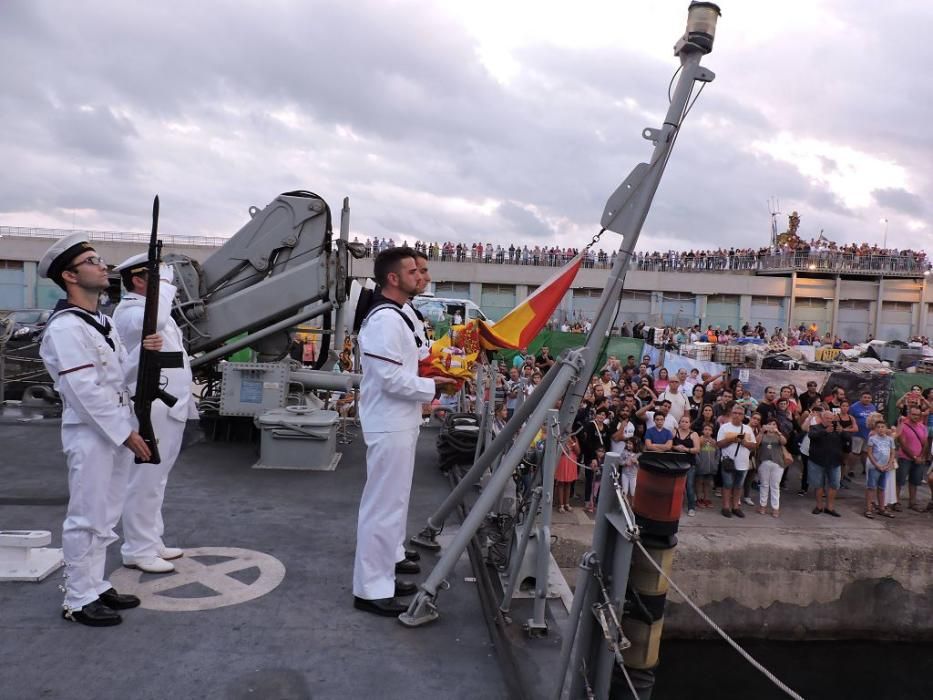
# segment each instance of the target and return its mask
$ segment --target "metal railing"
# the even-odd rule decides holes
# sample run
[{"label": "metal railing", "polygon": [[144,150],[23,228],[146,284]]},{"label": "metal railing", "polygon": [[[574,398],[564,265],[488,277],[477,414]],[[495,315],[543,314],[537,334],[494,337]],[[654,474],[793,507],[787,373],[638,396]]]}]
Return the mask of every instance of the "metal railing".
[{"label": "metal railing", "polygon": [[[919,277],[931,271],[931,264],[926,258],[912,255],[860,255],[827,251],[811,251],[744,255],[700,254],[650,254],[636,255],[632,258],[630,269],[642,271],[681,272],[815,272],[877,276],[882,275]],[[548,252],[508,255],[507,251],[496,251],[491,254],[484,250],[482,256],[468,249],[460,253],[438,250],[427,250],[429,260],[441,262],[514,265],[540,267],[560,267],[570,261],[576,253]],[[593,256],[585,258],[582,267],[589,269],[610,269],[615,256],[599,252]],[[364,257],[375,257],[371,249]]]},{"label": "metal railing", "polygon": [[[89,240],[106,242],[137,243],[148,244],[150,234],[139,232],[101,231],[88,230],[6,226],[0,226],[0,237],[9,236],[9,237],[55,239],[75,233],[85,234]],[[223,245],[228,239],[219,237],[172,235],[160,235],[165,247],[200,247],[217,248]]]}]

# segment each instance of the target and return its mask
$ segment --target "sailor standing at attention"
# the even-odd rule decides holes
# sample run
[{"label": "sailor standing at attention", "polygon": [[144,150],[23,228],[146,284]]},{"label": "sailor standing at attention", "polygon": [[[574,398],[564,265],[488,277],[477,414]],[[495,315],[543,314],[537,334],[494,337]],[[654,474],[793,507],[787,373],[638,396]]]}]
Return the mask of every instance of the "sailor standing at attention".
[{"label": "sailor standing at attention", "polygon": [[[151,418],[161,458],[160,464],[147,464],[133,470],[130,475],[123,511],[123,529],[124,541],[121,551],[124,566],[152,573],[166,573],[175,570],[170,560],[183,556],[183,549],[165,546],[163,541],[164,525],[161,511],[168,477],[180,451],[185,426],[188,419],[198,417],[191,393],[192,375],[181,332],[170,313],[177,288],[173,284],[174,268],[163,264],[160,269],[159,300],[157,330],[163,341],[163,351],[180,353],[182,366],[161,369],[161,386],[178,400],[171,409],[161,401],[154,401],[151,407]],[[140,254],[126,260],[114,269],[120,273],[126,293],[114,311],[113,321],[129,352],[130,389],[134,392],[139,358],[139,344],[142,335],[148,276],[148,254]]]},{"label": "sailor standing at attention", "polygon": [[383,296],[363,322],[358,338],[361,353],[362,373],[359,413],[367,450],[367,478],[360,504],[353,578],[354,608],[380,615],[396,617],[408,608],[394,597],[412,595],[417,589],[413,583],[394,580],[400,544],[404,539],[414,467],[415,449],[421,422],[421,404],[432,401],[439,386],[456,383],[448,378],[422,378],[418,376],[418,349],[413,331],[403,307],[419,288],[420,276],[413,252],[406,248],[390,248],[380,253],[374,261],[374,276]]},{"label": "sailor standing at attention", "polygon": [[[123,621],[117,610],[139,606],[138,597],[119,594],[104,577],[107,546],[117,539],[112,528],[119,517],[133,455],[149,460],[150,452],[138,431],[127,385],[127,353],[114,326],[98,309],[99,294],[109,287],[106,263],[80,233],[57,240],[38,263],[39,276],[53,280],[68,296],[57,304],[43,332],[39,353],[62,399],[62,443],[68,467],[69,501],[63,526],[62,543],[66,579],[63,618],[91,626],[112,626]],[[142,343],[148,350],[161,351],[161,337],[154,333]]]},{"label": "sailor standing at attention", "polygon": [[[411,249],[418,270],[419,280],[417,288],[402,308],[412,323],[418,354],[418,359],[422,360],[430,354],[430,343],[427,337],[424,317],[414,305],[413,301],[414,297],[424,293],[431,280],[427,255],[415,249]],[[415,550],[406,549],[403,545],[408,536],[404,535],[398,546],[395,570],[397,574],[417,574],[421,571],[419,563],[420,553]]]}]

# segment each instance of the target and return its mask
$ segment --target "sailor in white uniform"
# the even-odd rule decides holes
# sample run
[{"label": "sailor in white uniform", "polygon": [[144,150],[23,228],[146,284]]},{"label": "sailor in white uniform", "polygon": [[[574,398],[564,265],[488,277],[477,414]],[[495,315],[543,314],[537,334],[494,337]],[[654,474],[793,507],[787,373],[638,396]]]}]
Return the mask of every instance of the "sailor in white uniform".
[{"label": "sailor in white uniform", "polygon": [[[403,305],[403,310],[412,323],[418,351],[418,359],[422,360],[430,354],[430,342],[427,337],[424,317],[413,304],[414,297],[424,293],[431,281],[427,256],[419,251],[412,249],[419,275],[419,281],[415,292],[407,303]],[[420,553],[415,550],[410,550],[403,547],[408,536],[404,535],[397,548],[397,555],[396,574],[417,574],[421,571],[419,563]]]},{"label": "sailor in white uniform", "polygon": [[418,376],[418,350],[414,335],[402,308],[418,288],[420,277],[412,250],[393,247],[379,254],[374,263],[374,277],[382,289],[383,303],[377,304],[364,321],[358,337],[363,373],[360,388],[360,417],[367,449],[367,478],[360,505],[353,581],[354,607],[383,616],[397,616],[408,608],[394,597],[416,592],[415,584],[394,580],[400,545],[404,538],[414,466],[415,449],[421,422],[421,404],[432,401],[439,386],[455,382],[446,378],[422,378]]},{"label": "sailor in white uniform", "polygon": [[[161,369],[162,387],[178,400],[171,409],[161,401],[154,401],[151,407],[151,419],[161,458],[160,464],[148,464],[131,471],[123,511],[123,529],[124,541],[121,550],[124,566],[152,573],[165,573],[175,570],[170,560],[183,556],[183,550],[163,543],[164,524],[161,511],[168,477],[180,451],[186,421],[198,417],[191,391],[192,375],[181,332],[170,313],[177,288],[173,284],[174,268],[164,264],[160,269],[159,301],[157,331],[163,340],[163,352],[181,352],[184,366]],[[142,333],[147,281],[147,254],[140,254],[126,260],[114,269],[120,273],[126,293],[114,311],[113,321],[129,352],[130,389],[134,392],[139,360],[139,345]]]},{"label": "sailor in white uniform", "polygon": [[[39,352],[63,402],[62,442],[68,468],[69,502],[63,527],[62,544],[66,578],[63,618],[92,626],[113,626],[123,621],[116,610],[136,607],[140,601],[135,596],[118,594],[104,577],[107,546],[117,538],[112,529],[122,509],[125,486],[133,455],[147,460],[151,453],[138,432],[127,383],[127,354],[116,329],[98,309],[98,297],[109,285],[106,263],[81,234],[73,234],[57,241],[39,261],[38,274],[52,280],[68,294],[56,307],[45,328]],[[161,349],[161,339],[155,334],[146,338],[144,345],[155,352]]]}]

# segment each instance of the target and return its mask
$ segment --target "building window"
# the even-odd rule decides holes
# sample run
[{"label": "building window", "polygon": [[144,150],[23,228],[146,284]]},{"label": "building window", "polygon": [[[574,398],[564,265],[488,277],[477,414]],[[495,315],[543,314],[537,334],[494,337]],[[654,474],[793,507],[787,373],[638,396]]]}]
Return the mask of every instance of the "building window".
[{"label": "building window", "polygon": [[707,295],[707,303],[712,304],[735,304],[739,303],[739,297],[736,295],[729,295],[722,294],[718,295]]},{"label": "building window", "polygon": [[470,283],[454,282],[437,282],[434,284],[435,290],[435,294],[438,296],[442,296],[443,291],[448,293],[452,292],[465,293],[469,294],[470,290]]},{"label": "building window", "polygon": [[781,307],[784,300],[782,297],[763,296],[752,296],[752,304],[756,306]]},{"label": "building window", "polygon": [[912,311],[912,305],[910,302],[884,301],[882,308],[883,312],[908,313]]},{"label": "building window", "polygon": [[818,297],[801,297],[796,299],[795,303],[798,308],[825,309],[827,301],[826,299]]},{"label": "building window", "polygon": [[494,294],[511,295],[515,293],[515,285],[489,284],[484,283],[482,286],[482,292],[485,294]]}]

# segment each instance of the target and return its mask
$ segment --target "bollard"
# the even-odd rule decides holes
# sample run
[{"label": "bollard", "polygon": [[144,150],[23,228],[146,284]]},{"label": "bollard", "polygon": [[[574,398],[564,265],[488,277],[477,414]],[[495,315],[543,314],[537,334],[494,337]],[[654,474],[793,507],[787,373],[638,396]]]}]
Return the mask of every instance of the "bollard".
[{"label": "bollard", "polygon": [[[680,453],[648,453],[641,454],[633,505],[636,521],[640,529],[642,543],[651,557],[669,575],[672,569],[674,550],[686,485],[686,475],[691,465],[688,456]],[[639,692],[654,685],[654,670],[658,663],[664,611],[668,586],[667,582],[647,560],[641,549],[635,548],[629,578],[629,594],[627,598],[627,614],[622,623],[623,630],[632,645],[625,653],[625,665],[639,681]]]}]

